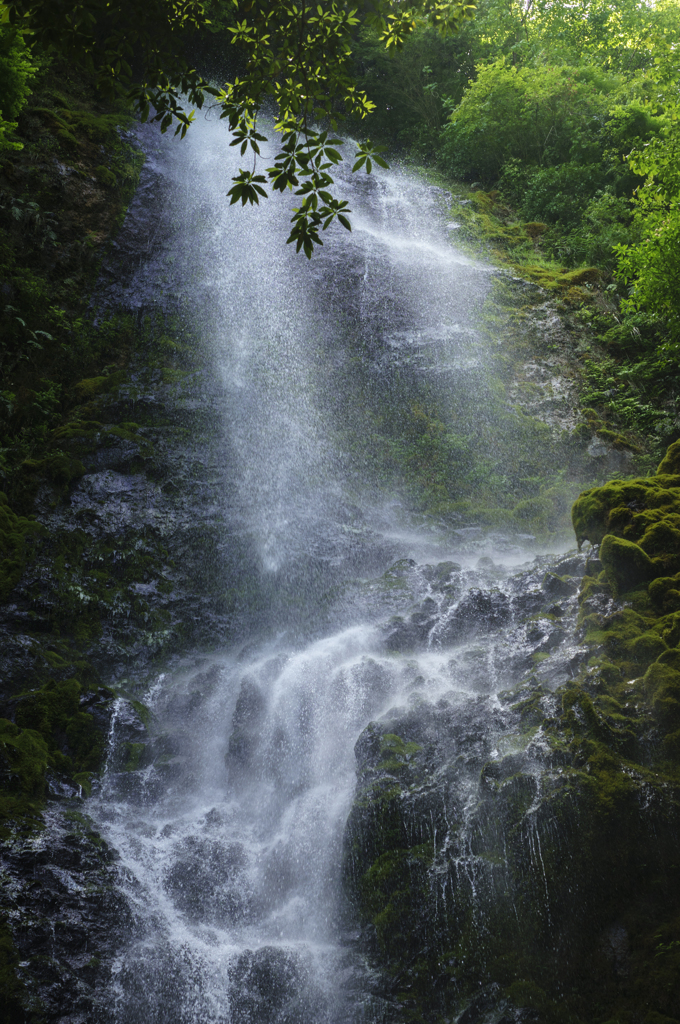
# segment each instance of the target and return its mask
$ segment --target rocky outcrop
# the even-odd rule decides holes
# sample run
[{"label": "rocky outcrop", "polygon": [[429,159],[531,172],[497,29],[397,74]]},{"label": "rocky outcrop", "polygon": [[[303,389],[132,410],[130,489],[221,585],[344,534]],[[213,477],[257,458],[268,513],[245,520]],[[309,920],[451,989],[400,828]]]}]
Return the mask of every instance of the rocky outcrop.
[{"label": "rocky outcrop", "polygon": [[116,886],[115,855],[93,829],[84,811],[71,802],[64,811],[54,805],[45,813],[40,827],[30,833],[16,834],[4,842],[0,854],[2,873],[2,898],[5,926],[13,941],[13,950],[6,949],[7,961],[23,990],[4,1019],[12,1022],[54,1020],[70,1024],[90,1024],[107,1016],[108,1008],[100,1001],[110,980],[113,961],[120,944],[134,926],[131,908]]},{"label": "rocky outcrop", "polygon": [[[393,711],[367,728],[357,743],[358,788],[346,832],[346,892],[362,929],[361,945],[370,963],[381,969],[382,993],[391,1006],[387,1019],[486,1024],[524,1020],[589,1022],[615,1020],[655,1024],[676,1020],[680,997],[680,911],[677,848],[680,837],[680,658],[674,575],[679,546],[680,477],[672,475],[680,445],[673,445],[655,478],[615,482],[583,494],[573,509],[577,537],[601,543],[601,561],[591,555],[581,566],[578,624],[558,615],[554,640],[543,637],[532,649],[533,668],[495,694],[453,694],[434,705],[424,700]],[[538,679],[542,651],[557,651],[575,627],[587,645],[588,658]],[[543,596],[573,593],[579,584],[564,563],[543,577]],[[481,600],[473,593],[475,629],[488,632],[498,622],[491,591]],[[508,629],[513,600],[499,603]],[[514,629],[522,623],[519,602],[512,611]],[[446,621],[457,622],[461,601]],[[530,620],[522,628],[532,637]]]}]

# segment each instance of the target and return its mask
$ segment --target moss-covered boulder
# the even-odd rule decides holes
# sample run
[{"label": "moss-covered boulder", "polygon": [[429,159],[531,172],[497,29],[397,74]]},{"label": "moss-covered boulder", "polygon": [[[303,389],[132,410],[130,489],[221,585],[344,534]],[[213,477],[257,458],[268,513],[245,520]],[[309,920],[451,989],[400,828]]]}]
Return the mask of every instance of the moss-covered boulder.
[{"label": "moss-covered boulder", "polygon": [[649,587],[649,595],[656,606],[663,609],[667,612],[676,611],[680,611],[680,572],[672,577],[663,576],[658,577],[652,581]]},{"label": "moss-covered boulder", "polygon": [[[662,554],[668,559],[680,554],[680,475],[668,473],[676,456],[672,455],[676,443],[661,464],[657,475],[633,480],[616,480],[599,487],[584,491],[579,497],[572,508],[572,521],[579,546],[587,539],[594,545],[600,544],[606,535],[610,534],[630,540],[638,544],[652,557]],[[675,545],[675,552],[669,545],[670,541]]]},{"label": "moss-covered boulder", "polygon": [[680,476],[680,441],[676,441],[669,447],[665,456],[657,468],[657,475],[675,475]]},{"label": "moss-covered boulder", "polygon": [[616,595],[635,588],[652,580],[656,573],[656,566],[644,550],[635,543],[610,534],[604,537],[600,549],[600,556],[607,579]]}]

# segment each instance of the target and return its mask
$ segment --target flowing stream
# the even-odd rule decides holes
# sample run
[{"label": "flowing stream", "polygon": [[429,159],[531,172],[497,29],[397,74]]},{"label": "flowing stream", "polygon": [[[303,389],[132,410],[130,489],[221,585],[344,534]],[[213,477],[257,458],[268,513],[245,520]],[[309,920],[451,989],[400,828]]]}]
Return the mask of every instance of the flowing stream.
[{"label": "flowing stream", "polygon": [[[116,964],[111,1020],[125,1024],[325,1024],[390,1019],[356,944],[356,928],[342,898],[343,834],[356,785],[354,745],[368,722],[414,699],[431,703],[453,693],[463,703],[505,689],[524,648],[508,626],[508,601],[527,586],[517,567],[535,557],[516,537],[485,536],[474,525],[419,519],[375,481],[360,443],[369,393],[395,406],[412,383],[460,406],[461,416],[485,416],[485,351],[475,325],[490,284],[490,269],[455,251],[439,191],[398,170],[340,182],[353,210],[351,237],[338,227],[309,262],[284,245],[291,199],[277,197],[254,209],[228,208],[225,196],[236,159],[223,123],[200,120],[182,143],[145,137],[151,172],[141,201],[163,205],[157,232],[115,297],[132,308],[175,303],[201,340],[221,407],[222,436],[212,440],[223,458],[225,539],[239,536],[252,550],[254,598],[240,615],[234,642],[216,635],[212,653],[188,652],[184,663],[157,677],[143,698],[152,715],[153,763],[125,772],[123,747],[134,733],[129,703],[121,699],[113,719],[107,773],[91,811],[104,837],[120,854],[120,882],[133,908],[134,926]],[[483,631],[462,628],[487,600]],[[406,615],[416,601],[420,612],[390,625],[390,615]]]}]

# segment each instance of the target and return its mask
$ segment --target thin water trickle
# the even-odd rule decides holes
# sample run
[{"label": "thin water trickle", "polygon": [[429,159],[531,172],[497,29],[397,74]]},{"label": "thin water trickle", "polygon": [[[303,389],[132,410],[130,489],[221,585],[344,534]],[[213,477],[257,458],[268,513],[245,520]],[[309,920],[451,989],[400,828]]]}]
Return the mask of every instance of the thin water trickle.
[{"label": "thin water trickle", "polygon": [[[354,744],[367,723],[397,706],[442,700],[461,706],[503,688],[523,640],[498,628],[513,592],[512,567],[528,558],[518,541],[419,525],[398,506],[376,499],[372,481],[357,474],[338,440],[360,410],[361,395],[338,392],[336,369],[348,359],[346,339],[373,352],[376,381],[385,366],[411,366],[420,376],[434,375],[445,394],[482,388],[485,358],[475,320],[489,283],[489,270],[452,249],[436,192],[402,171],[340,184],[354,211],[354,232],[333,231],[310,264],[284,245],[291,201],[277,197],[254,209],[227,208],[225,197],[234,161],[222,123],[198,122],[181,145],[153,142],[158,201],[165,204],[161,231],[120,296],[129,307],[146,306],[170,291],[201,338],[223,397],[223,447],[229,466],[226,530],[248,537],[257,554],[260,600],[241,626],[253,643],[211,653],[187,652],[187,667],[159,678],[144,697],[153,719],[149,737],[124,701],[113,716],[109,765],[93,813],[105,838],[120,853],[120,882],[134,910],[135,928],[119,955],[111,997],[112,1021],[128,1024],[333,1024],[374,1019],[360,960],[342,935],[341,840],[355,788]],[[386,621],[418,600],[423,602],[419,653],[400,656],[399,642],[386,643]],[[465,633],[463,609],[481,593],[499,593],[505,602],[482,638]],[[451,560],[445,593],[415,564]],[[367,584],[399,559],[415,559],[391,583]],[[137,769],[128,762],[137,740],[149,743],[153,756]],[[459,864],[474,891],[479,868],[472,853]],[[493,570],[474,566],[482,553],[500,560]],[[437,856],[446,857],[448,835],[437,838]]]}]

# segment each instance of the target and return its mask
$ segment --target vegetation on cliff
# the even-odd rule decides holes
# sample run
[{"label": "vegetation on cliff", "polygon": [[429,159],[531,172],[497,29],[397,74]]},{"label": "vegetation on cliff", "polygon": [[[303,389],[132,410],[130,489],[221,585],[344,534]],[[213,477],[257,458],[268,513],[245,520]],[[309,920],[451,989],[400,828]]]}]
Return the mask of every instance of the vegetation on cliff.
[{"label": "vegetation on cliff", "polygon": [[[3,104],[3,116],[15,119],[7,124],[0,159],[0,272],[2,276],[0,430],[0,591],[3,603],[17,602],[15,589],[30,563],[54,546],[54,540],[34,517],[34,501],[39,489],[56,501],[85,470],[70,437],[85,437],[101,424],[90,422],[83,408],[126,363],[131,341],[130,325],[115,320],[95,326],[87,309],[103,246],[122,219],[141,167],[140,154],[123,139],[128,110],[107,105],[95,96],[90,80],[54,59],[30,59],[23,38],[5,25],[0,27],[4,50],[0,63],[12,105]],[[64,601],[65,593],[48,614],[35,602],[26,624],[36,630],[34,671],[16,673],[11,667],[9,632],[4,638],[2,748],[4,784],[2,820],[28,821],[39,807],[45,794],[47,769],[63,774],[87,789],[89,773],[99,767],[103,739],[88,706],[97,701],[98,679],[85,654],[86,613],[81,601]],[[64,644],[57,639],[68,622]]]}]

